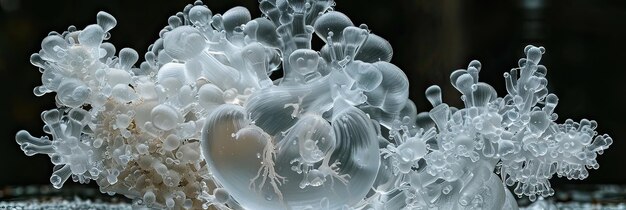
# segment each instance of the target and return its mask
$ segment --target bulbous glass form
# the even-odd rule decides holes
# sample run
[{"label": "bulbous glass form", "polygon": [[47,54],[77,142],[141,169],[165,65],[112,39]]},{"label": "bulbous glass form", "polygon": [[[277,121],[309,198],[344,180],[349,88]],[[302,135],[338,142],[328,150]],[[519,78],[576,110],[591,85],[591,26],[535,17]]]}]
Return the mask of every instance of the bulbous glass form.
[{"label": "bulbous glass form", "polygon": [[[558,124],[555,109],[559,99],[547,89],[546,68],[539,63],[545,51],[544,47],[526,46],[517,67],[504,74],[507,94],[500,98],[493,87],[479,80],[481,62],[471,61],[467,68],[454,71],[450,76],[451,84],[462,94],[463,108],[451,107],[442,101],[441,88],[435,85],[425,91],[433,109],[420,113],[408,98],[409,82],[402,70],[389,62],[394,51],[386,40],[370,32],[366,25],[355,26],[345,14],[333,10],[333,0],[260,0],[260,8],[264,16],[253,20],[247,8],[237,7],[216,15],[200,1],[187,5],[181,13],[173,14],[138,66],[139,53],[127,47],[116,53],[115,47],[106,41],[117,22],[110,13],[97,13],[97,23],[78,31],[74,26],[62,33],[52,33],[41,41],[42,51],[31,55],[31,62],[42,70],[42,85],[35,88],[35,95],[55,92],[58,108],[42,112],[44,131],[52,136],[33,137],[26,131],[18,131],[16,140],[26,155],[47,154],[55,166],[50,181],[58,189],[71,177],[73,181],[84,183],[95,180],[103,193],[119,193],[136,200],[136,204],[153,208],[196,209],[213,207],[219,209],[429,209],[517,209],[513,194],[534,199],[553,195],[549,180],[554,175],[583,180],[589,175],[588,169],[600,167],[595,158],[613,143],[608,135],[596,135],[596,121],[586,119]],[[325,43],[319,51],[310,48],[314,33]],[[272,80],[269,75],[281,70],[283,77]]]}]

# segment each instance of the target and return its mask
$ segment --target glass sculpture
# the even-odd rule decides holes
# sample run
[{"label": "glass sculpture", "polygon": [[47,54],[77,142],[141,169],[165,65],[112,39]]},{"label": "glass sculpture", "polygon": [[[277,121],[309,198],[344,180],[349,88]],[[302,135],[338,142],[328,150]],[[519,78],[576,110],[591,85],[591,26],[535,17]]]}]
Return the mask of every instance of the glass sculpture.
[{"label": "glass sculpture", "polygon": [[[202,208],[239,209],[517,209],[514,196],[545,197],[555,193],[548,180],[555,175],[572,179],[585,179],[589,174],[588,169],[598,169],[596,157],[612,144],[609,135],[597,135],[595,121],[583,119],[579,123],[569,119],[562,124],[555,123],[558,98],[547,90],[546,67],[538,63],[545,52],[544,47],[526,46],[517,67],[504,74],[507,94],[499,98],[491,85],[479,81],[480,61],[471,61],[466,69],[456,70],[450,76],[451,84],[461,92],[465,107],[455,108],[442,102],[441,89],[435,85],[426,89],[426,97],[434,108],[420,113],[408,98],[409,84],[403,71],[391,63],[392,48],[386,40],[370,32],[366,25],[355,26],[347,16],[333,9],[334,0],[259,0],[263,17],[252,19],[247,8],[237,7],[216,15],[200,1],[187,5],[184,10],[170,17],[159,38],[148,49],[140,65],[137,51],[129,48],[118,50],[106,41],[117,22],[111,14],[97,13],[97,23],[80,30],[71,25],[64,33],[52,32],[43,39],[40,52],[32,54],[30,61],[42,72],[42,85],[34,88],[34,95],[56,93],[57,108],[43,112],[44,131],[52,136],[34,137],[22,130],[16,134],[16,140],[26,155],[46,154],[55,166],[49,181],[58,189],[69,179],[82,184],[94,180],[103,193],[124,195],[134,200],[136,205],[157,208],[195,209]],[[314,34],[326,43],[318,52],[310,48]],[[279,79],[269,79],[278,71],[283,73]]]}]

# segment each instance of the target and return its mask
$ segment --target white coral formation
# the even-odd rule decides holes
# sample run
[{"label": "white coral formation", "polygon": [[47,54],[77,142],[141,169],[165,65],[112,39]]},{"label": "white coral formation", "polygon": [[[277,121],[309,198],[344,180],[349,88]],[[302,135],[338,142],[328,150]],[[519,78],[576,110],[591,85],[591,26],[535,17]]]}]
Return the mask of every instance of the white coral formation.
[{"label": "white coral formation", "polygon": [[[437,207],[441,209],[509,209],[518,207],[505,185],[515,186],[513,192],[519,196],[549,196],[554,193],[547,180],[555,174],[573,179],[585,179],[588,175],[587,169],[599,167],[594,158],[613,142],[607,135],[596,136],[596,121],[555,123],[557,115],[553,112],[558,99],[547,91],[546,68],[538,64],[545,49],[528,45],[518,67],[505,74],[508,95],[500,99],[492,87],[477,80],[481,65],[473,60],[467,68],[451,73],[452,85],[463,94],[464,109],[451,107],[441,101],[441,89],[435,85],[426,90],[426,96],[434,107],[431,111],[420,113],[408,98],[408,81],[402,70],[390,63],[393,50],[387,41],[371,33],[364,24],[356,28],[348,17],[332,9],[333,0],[261,0],[260,7],[265,16],[252,20],[247,9],[240,6],[216,15],[199,1],[170,17],[158,40],[145,53],[145,62],[133,67],[140,58],[134,49],[124,48],[115,56],[115,47],[105,41],[117,21],[104,11],[97,14],[97,23],[81,30],[71,27],[61,34],[53,32],[43,40],[41,52],[32,55],[31,62],[41,70],[43,85],[35,88],[35,95],[56,92],[58,109],[43,111],[44,131],[53,137],[36,138],[24,131],[17,132],[16,140],[27,155],[48,154],[55,166],[50,182],[59,189],[70,176],[76,182],[96,181],[104,193],[119,193],[136,200],[137,204],[157,208],[185,208],[306,209],[423,209]],[[311,49],[313,32],[326,43],[319,52]],[[273,80],[269,76],[282,69],[283,77]]]}]

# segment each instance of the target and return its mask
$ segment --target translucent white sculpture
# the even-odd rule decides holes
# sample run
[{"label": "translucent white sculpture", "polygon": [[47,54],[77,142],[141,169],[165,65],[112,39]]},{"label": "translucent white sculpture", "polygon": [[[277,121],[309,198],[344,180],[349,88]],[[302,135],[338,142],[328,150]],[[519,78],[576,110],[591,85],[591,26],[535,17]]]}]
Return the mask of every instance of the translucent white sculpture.
[{"label": "translucent white sculpture", "polygon": [[[260,7],[265,17],[252,19],[247,9],[238,6],[216,16],[199,0],[170,18],[159,38],[144,55],[145,61],[135,66],[140,57],[134,49],[125,48],[116,53],[115,47],[106,41],[117,22],[109,13],[99,12],[96,23],[80,31],[73,27],[62,33],[51,32],[42,42],[42,51],[31,56],[31,62],[42,71],[42,84],[33,91],[38,96],[55,91],[58,108],[42,112],[44,131],[53,137],[33,137],[26,131],[17,132],[16,139],[26,155],[47,154],[55,166],[50,182],[59,189],[67,179],[83,183],[95,180],[103,193],[119,193],[135,200],[136,204],[157,208],[280,209],[514,209],[518,206],[507,186],[511,186],[514,194],[528,196],[531,200],[554,193],[548,181],[554,174],[572,179],[585,179],[588,175],[587,169],[599,168],[595,158],[613,143],[609,135],[596,135],[597,122],[584,119],[578,123],[569,119],[563,124],[555,124],[558,98],[547,91],[546,68],[538,63],[545,52],[543,47],[527,46],[517,68],[505,73],[507,95],[499,98],[492,86],[479,81],[480,62],[472,61],[466,69],[454,71],[450,77],[453,86],[461,92],[465,108],[455,108],[443,103],[439,86],[430,86],[425,95],[435,108],[418,114],[415,105],[408,98],[409,85],[405,74],[390,62],[393,50],[386,40],[370,32],[366,25],[355,26],[347,16],[332,9],[333,0],[260,0]],[[326,43],[320,51],[310,49],[313,32]],[[271,80],[269,75],[278,70],[283,71],[283,78]]]}]

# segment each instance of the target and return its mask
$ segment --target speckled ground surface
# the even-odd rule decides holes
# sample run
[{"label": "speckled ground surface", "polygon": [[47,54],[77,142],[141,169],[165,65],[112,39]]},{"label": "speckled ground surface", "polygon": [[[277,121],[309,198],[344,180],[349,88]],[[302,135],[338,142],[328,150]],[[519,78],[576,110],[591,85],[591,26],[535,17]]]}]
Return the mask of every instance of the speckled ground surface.
[{"label": "speckled ground surface", "polygon": [[98,210],[102,209],[111,210],[127,210],[133,209],[132,205],[125,203],[117,203],[117,204],[97,202],[94,201],[77,199],[71,200],[58,199],[58,200],[41,201],[37,200],[15,201],[0,201],[0,209],[16,210],[27,209],[56,209],[81,209]]},{"label": "speckled ground surface", "polygon": [[[142,209],[141,206],[132,205],[131,201],[121,196],[110,196],[99,193],[97,189],[91,188],[88,186],[73,186],[65,187],[61,190],[57,190],[48,186],[16,186],[0,188],[0,210],[43,209],[41,210],[54,209],[71,209],[88,210],[111,209],[115,210],[138,209]],[[626,210],[626,186],[610,185],[569,185],[556,190],[556,195],[544,200],[542,199],[532,204],[527,200],[521,199],[517,202],[526,210],[553,209],[582,210]]]},{"label": "speckled ground surface", "polygon": [[86,209],[90,210],[109,209],[117,210],[134,209],[138,207],[133,207],[130,201],[121,196],[110,196],[99,192],[92,186],[80,186],[82,185],[69,186],[60,190],[55,189],[47,185],[40,186],[36,185],[31,185],[27,186],[8,186],[0,188],[0,210],[8,209],[12,210],[31,209],[80,209],[78,210]]}]

